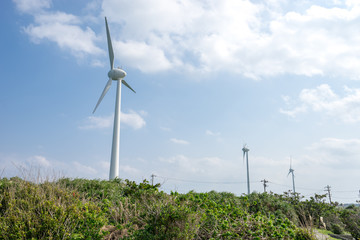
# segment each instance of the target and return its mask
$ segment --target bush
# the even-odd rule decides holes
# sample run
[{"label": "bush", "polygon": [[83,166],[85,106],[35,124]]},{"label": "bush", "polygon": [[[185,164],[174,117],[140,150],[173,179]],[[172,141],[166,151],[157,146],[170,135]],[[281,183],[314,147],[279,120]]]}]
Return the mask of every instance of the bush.
[{"label": "bush", "polygon": [[353,237],[357,239],[360,239],[360,212],[358,207],[354,208],[346,209],[341,213],[341,218],[343,222],[345,225],[345,229],[349,232],[350,232]]},{"label": "bush", "polygon": [[[345,218],[358,218],[358,213],[356,209],[349,209],[344,213],[336,213],[337,218],[332,219],[334,207],[326,205],[319,196],[308,201],[301,201],[300,195],[288,193],[281,195],[264,193],[262,194],[254,193],[247,196],[238,197],[231,193],[222,192],[196,193],[192,191],[186,194],[181,194],[174,192],[167,194],[158,190],[159,185],[152,186],[145,180],[138,184],[132,181],[116,179],[109,181],[64,178],[52,183],[48,182],[36,184],[17,178],[11,179],[0,179],[0,239],[313,239],[311,232],[300,227],[308,214],[312,211],[322,216],[327,212],[330,223],[343,223]],[[356,228],[349,223],[345,227],[356,234]]]},{"label": "bush", "polygon": [[335,234],[342,234],[344,232],[344,228],[339,224],[333,223],[331,223],[329,229],[329,230]]},{"label": "bush", "polygon": [[0,193],[1,197],[0,214],[0,239],[68,239],[76,237],[87,238],[100,238],[99,228],[107,222],[105,217],[100,208],[91,202],[81,201],[75,192],[70,192],[66,189],[64,189],[53,183],[35,184],[17,179],[8,180],[3,178],[0,182]]}]

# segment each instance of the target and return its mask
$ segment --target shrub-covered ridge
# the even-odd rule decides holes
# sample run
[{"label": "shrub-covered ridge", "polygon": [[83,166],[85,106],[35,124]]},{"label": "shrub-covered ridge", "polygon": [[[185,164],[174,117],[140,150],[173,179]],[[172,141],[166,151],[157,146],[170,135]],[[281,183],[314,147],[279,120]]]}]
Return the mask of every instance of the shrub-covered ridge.
[{"label": "shrub-covered ridge", "polygon": [[128,180],[123,181],[118,179],[111,181],[76,179],[63,178],[55,182],[48,182],[36,184],[16,178],[7,179],[3,177],[0,181],[0,239],[315,239],[312,235],[311,226],[320,226],[319,217],[323,217],[329,229],[341,233],[346,230],[358,238],[360,221],[358,208],[340,209],[335,206],[324,203],[323,196],[317,195],[309,200],[302,201],[299,195],[287,193],[280,195],[263,193],[263,194],[254,193],[247,196],[238,197],[231,193],[222,192],[196,193],[192,191],[186,194],[181,194],[174,192],[167,194],[158,189],[159,185],[152,186],[146,181],[139,184]]}]

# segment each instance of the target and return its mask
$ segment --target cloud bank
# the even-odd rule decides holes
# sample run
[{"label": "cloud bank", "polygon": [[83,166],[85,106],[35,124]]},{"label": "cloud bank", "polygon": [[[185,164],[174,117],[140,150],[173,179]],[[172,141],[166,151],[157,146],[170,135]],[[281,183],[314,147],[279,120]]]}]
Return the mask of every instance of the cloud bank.
[{"label": "cloud bank", "polygon": [[[300,93],[298,99],[295,100],[295,106],[290,107],[288,110],[280,109],[280,112],[287,115],[291,117],[295,117],[301,114],[312,112],[317,112],[324,113],[331,117],[347,123],[355,123],[360,121],[360,89],[350,88],[346,86],[344,88],[344,96],[335,93],[328,84],[323,84],[313,89],[303,89]],[[284,100],[290,106],[290,97],[285,95]]]},{"label": "cloud bank", "polygon": [[[294,3],[283,1],[259,1],[255,2],[248,0],[210,1],[198,0],[169,0],[165,2],[158,0],[104,0],[96,7],[103,12],[96,18],[98,22],[103,21],[103,16],[108,16],[115,51],[119,61],[126,63],[128,67],[134,68],[146,73],[169,71],[208,73],[224,71],[255,79],[276,75],[289,74],[308,76],[341,76],[354,79],[360,79],[360,61],[358,57],[360,53],[359,39],[360,5],[357,1],[330,1],[320,5],[305,0]],[[105,54],[106,42],[102,32],[97,34],[85,20],[87,16],[77,16],[70,13],[51,11],[51,1],[39,0],[14,0],[18,10],[34,17],[34,22],[24,27],[24,31],[34,42],[53,41],[61,48],[77,57],[90,56],[98,63],[97,58]],[[84,13],[89,8],[85,6]]]}]

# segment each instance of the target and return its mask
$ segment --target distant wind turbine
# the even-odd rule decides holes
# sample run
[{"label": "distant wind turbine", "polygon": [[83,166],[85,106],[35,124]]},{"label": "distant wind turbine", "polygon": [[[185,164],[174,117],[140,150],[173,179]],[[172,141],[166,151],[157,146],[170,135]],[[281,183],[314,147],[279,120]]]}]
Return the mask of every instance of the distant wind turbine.
[{"label": "distant wind turbine", "polygon": [[292,169],[292,160],[290,157],[290,166],[288,175],[288,177],[291,172],[292,176],[293,188],[293,193],[295,193],[295,189],[294,174],[294,169]]},{"label": "distant wind turbine", "polygon": [[114,68],[114,54],[110,34],[106,16],[105,19],[108,47],[110,62],[110,66],[111,68],[108,74],[109,79],[92,113],[94,113],[111,86],[112,80],[117,81],[117,88],[115,106],[115,110],[113,132],[112,149],[110,169],[109,178],[111,180],[119,177],[119,159],[120,137],[120,125],[121,103],[121,83],[123,84],[135,93],[135,92],[128,84],[123,78],[126,76],[126,72],[122,69],[118,67],[119,68]]},{"label": "distant wind turbine", "polygon": [[247,148],[246,145],[245,143],[242,149],[243,153],[243,161],[245,158],[245,154],[246,156],[247,172],[247,182],[248,194],[250,194],[250,188],[249,173],[249,166],[248,157],[248,153],[250,149]]}]

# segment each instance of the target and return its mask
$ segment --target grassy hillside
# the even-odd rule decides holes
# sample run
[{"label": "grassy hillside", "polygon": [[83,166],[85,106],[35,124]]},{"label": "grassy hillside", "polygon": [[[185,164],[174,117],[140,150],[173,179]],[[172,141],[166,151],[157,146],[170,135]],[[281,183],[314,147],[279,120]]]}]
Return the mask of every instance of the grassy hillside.
[{"label": "grassy hillside", "polygon": [[312,228],[322,226],[321,216],[329,231],[340,234],[347,230],[356,238],[360,238],[360,212],[358,207],[351,207],[344,209],[324,203],[324,195],[316,195],[309,200],[304,201],[297,195],[286,193],[282,195],[262,193],[254,193],[248,196],[238,197],[230,193],[222,192],[194,193],[180,194],[175,192],[167,194],[158,190],[158,185],[152,186],[146,181],[139,184],[126,180],[107,181],[63,178],[53,182],[47,182],[36,184],[17,178],[8,179],[4,178],[0,180],[0,239],[315,239],[312,233]]}]

